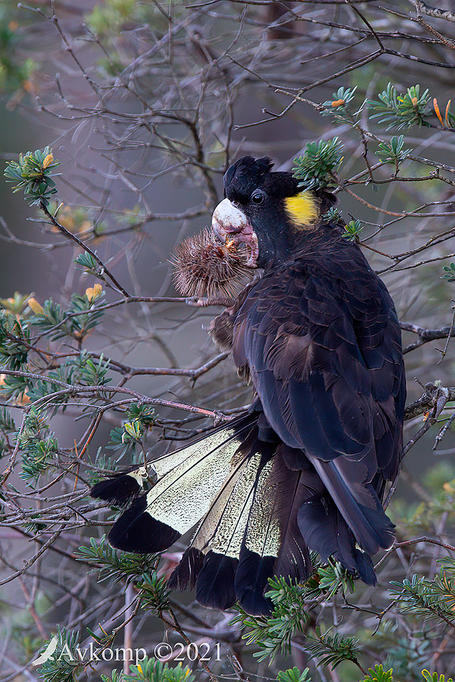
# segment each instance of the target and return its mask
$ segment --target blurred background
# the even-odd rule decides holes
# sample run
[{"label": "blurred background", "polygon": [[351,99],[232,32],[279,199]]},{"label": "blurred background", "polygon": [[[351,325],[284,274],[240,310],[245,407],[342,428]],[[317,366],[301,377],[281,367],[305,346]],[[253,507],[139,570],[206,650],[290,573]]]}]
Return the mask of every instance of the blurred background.
[{"label": "blurred background", "polygon": [[[178,402],[229,415],[251,402],[251,390],[236,377],[230,358],[218,352],[207,335],[207,326],[219,308],[199,308],[164,298],[175,298],[170,259],[177,243],[209,224],[211,211],[222,196],[222,176],[229,164],[241,155],[271,156],[277,169],[290,170],[309,143],[338,137],[344,148],[333,186],[344,222],[361,221],[356,238],[392,293],[403,328],[410,404],[419,398],[428,382],[454,387],[453,283],[442,268],[455,259],[455,121],[451,117],[455,61],[455,17],[449,0],[434,8],[408,0],[299,2],[237,1],[31,0],[27,6],[4,0],[0,9],[0,157],[6,162],[27,151],[49,146],[60,163],[51,210],[65,227],[97,253],[131,296],[145,299],[108,308],[101,321],[79,336],[74,330],[59,338],[50,332],[58,319],[49,320],[26,304],[30,297],[46,310],[45,301],[74,313],[74,294],[84,297],[98,279],[74,261],[80,250],[6,182],[0,182],[0,297],[3,308],[46,335],[38,341],[52,356],[29,353],[27,372],[68,372],[65,356],[110,357],[109,381],[160,401],[152,428],[145,428],[136,442],[123,438],[125,422],[132,422],[124,406],[113,404],[89,431],[101,403],[92,401],[90,410],[80,397],[49,410],[50,427],[58,442],[59,466],[72,463],[84,445],[87,462],[81,465],[82,480],[89,480],[95,466],[110,471],[144,456],[155,456],[213,424],[213,418],[176,409],[164,401]],[[8,483],[22,494],[23,518],[9,517],[0,532],[5,584],[2,598],[6,647],[0,679],[36,679],[26,663],[58,623],[73,628],[111,619],[124,602],[116,587],[94,584],[66,555],[45,554],[56,585],[42,584],[42,563],[20,582],[7,579],[35,550],[30,541],[38,529],[29,525],[39,515],[45,541],[54,523],[51,500],[74,492],[74,478],[54,480],[55,472],[44,472],[32,491],[18,464]],[[449,508],[453,495],[455,441],[451,429],[452,403],[448,401],[440,420],[423,433],[425,409],[409,416],[405,441],[418,432],[421,436],[407,458],[391,509],[401,537],[436,532],[450,538],[451,517],[446,508],[433,519],[427,505],[442,491]],[[72,552],[91,537],[106,532],[106,512],[87,507],[89,517],[73,516],[62,546]],[[253,659],[238,639],[224,642],[219,674],[234,675],[233,655],[241,659],[240,669],[275,680],[275,673]],[[3,401],[19,424],[33,392],[32,383],[14,387],[6,382]],[[312,668],[315,680],[358,680],[349,662],[333,672],[327,666]],[[397,166],[381,157],[380,144],[402,135],[405,152]],[[156,618],[135,626],[138,642],[162,636],[163,624]],[[390,82],[397,90],[387,113],[375,118],[369,100],[379,103]],[[404,575],[421,557],[411,554],[398,560],[390,575]],[[304,666],[310,660],[297,643],[287,660]],[[203,626],[227,628],[219,614],[203,613]],[[402,681],[414,679],[412,664],[426,660],[419,650],[414,662],[403,663]],[[103,283],[102,305],[123,298]],[[107,599],[106,607],[85,617],[88,602]],[[182,377],[178,370],[202,368],[213,359],[210,369]],[[84,605],[76,603],[67,590],[83,595]],[[379,595],[365,594],[365,603],[380,601]],[[192,596],[175,597],[185,609]],[[164,573],[173,565],[171,555],[164,561]],[[50,493],[35,493],[50,483]]]}]

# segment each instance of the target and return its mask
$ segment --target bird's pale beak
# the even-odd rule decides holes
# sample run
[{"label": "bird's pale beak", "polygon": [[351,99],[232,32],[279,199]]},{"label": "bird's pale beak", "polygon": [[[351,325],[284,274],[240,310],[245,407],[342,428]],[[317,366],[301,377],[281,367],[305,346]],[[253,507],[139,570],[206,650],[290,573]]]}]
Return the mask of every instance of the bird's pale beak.
[{"label": "bird's pale beak", "polygon": [[258,256],[258,242],[257,237],[246,215],[229,200],[225,198],[216,207],[212,216],[212,228],[216,236],[224,243],[233,240],[237,245],[244,244],[248,250],[248,256],[246,264],[248,267],[255,268]]}]

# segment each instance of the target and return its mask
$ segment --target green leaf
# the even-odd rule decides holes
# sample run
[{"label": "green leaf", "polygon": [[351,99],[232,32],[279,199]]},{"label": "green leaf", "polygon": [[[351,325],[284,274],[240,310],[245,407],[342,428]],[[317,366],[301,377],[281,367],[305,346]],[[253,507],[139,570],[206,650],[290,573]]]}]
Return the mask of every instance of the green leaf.
[{"label": "green leaf", "polygon": [[47,206],[51,196],[57,192],[52,177],[59,174],[54,171],[61,163],[54,160],[52,152],[50,147],[46,146],[43,150],[38,149],[33,152],[29,151],[24,154],[19,155],[18,161],[9,161],[6,166],[4,171],[4,175],[7,183],[14,183],[12,190],[14,192],[23,191],[26,202],[30,205],[39,205],[43,203]]},{"label": "green leaf", "polygon": [[414,125],[423,126],[430,125],[426,119],[428,114],[428,104],[431,98],[428,89],[421,94],[419,85],[412,86],[407,89],[405,93],[397,93],[396,87],[389,82],[386,89],[378,95],[378,100],[370,100],[367,102],[370,113],[370,119],[376,119],[379,124],[387,124],[387,129],[409,127]]},{"label": "green leaf", "polygon": [[374,668],[368,668],[368,675],[360,682],[393,682],[393,669],[385,670],[384,669],[382,664],[376,664]]},{"label": "green leaf", "polygon": [[359,242],[359,235],[361,231],[362,231],[364,227],[362,221],[358,220],[352,220],[348,223],[344,227],[345,232],[341,235],[345,238],[351,241]]},{"label": "green leaf", "polygon": [[82,267],[87,273],[95,275],[99,273],[100,268],[97,262],[93,256],[87,252],[83,252],[76,257],[74,262]]},{"label": "green leaf", "polygon": [[300,181],[299,186],[306,189],[328,189],[337,185],[337,181],[334,175],[338,170],[343,160],[342,153],[343,146],[337,136],[329,140],[309,143],[306,147],[304,155],[294,160],[293,175]]},{"label": "green leaf", "polygon": [[451,282],[451,281],[455,281],[455,263],[451,262],[449,266],[446,265],[442,268],[445,274],[441,277],[445,279],[446,279]]},{"label": "green leaf", "polygon": [[92,537],[89,546],[80,546],[75,553],[76,558],[92,564],[98,571],[98,581],[110,580],[117,581],[124,580],[127,582],[133,580],[141,580],[145,581],[148,574],[154,574],[157,564],[158,558],[156,554],[136,554],[113,549],[104,535],[98,540]]},{"label": "green leaf", "polygon": [[322,104],[323,109],[321,113],[325,116],[330,116],[336,119],[344,121],[349,121],[352,125],[353,116],[350,112],[350,105],[354,98],[357,87],[351,88],[340,87],[336,91],[332,93],[331,100],[324,101]]},{"label": "green leaf", "polygon": [[412,149],[404,149],[404,143],[405,139],[403,135],[398,136],[393,136],[390,140],[390,142],[379,142],[377,154],[378,158],[385,163],[397,166],[407,158],[412,151]]},{"label": "green leaf", "polygon": [[453,678],[451,677],[446,679],[446,678],[445,674],[439,674],[436,672],[430,673],[427,669],[423,669],[421,673],[424,679],[428,682],[454,682]]},{"label": "green leaf", "polygon": [[308,653],[310,658],[315,658],[319,666],[329,666],[334,669],[344,661],[351,661],[357,664],[359,652],[359,642],[357,638],[344,636],[338,633],[332,635],[330,632],[322,633],[318,627],[315,631],[315,637],[309,637],[305,640],[304,647]]},{"label": "green leaf", "polygon": [[78,634],[74,631],[70,631],[63,628],[59,628],[57,634],[52,637],[40,651],[40,655],[47,651],[51,652],[48,659],[38,668],[40,678],[45,682],[74,682],[76,675],[83,670],[83,665],[80,660],[76,648],[79,643],[79,639]]},{"label": "green leaf", "polygon": [[311,682],[311,677],[309,673],[309,668],[306,668],[302,673],[296,666],[291,669],[287,669],[286,671],[280,671],[277,676],[277,682]]},{"label": "green leaf", "polygon": [[124,682],[194,682],[195,678],[187,666],[184,668],[180,663],[178,666],[172,667],[155,659],[146,658],[138,664],[131,666],[132,674],[124,675]]}]

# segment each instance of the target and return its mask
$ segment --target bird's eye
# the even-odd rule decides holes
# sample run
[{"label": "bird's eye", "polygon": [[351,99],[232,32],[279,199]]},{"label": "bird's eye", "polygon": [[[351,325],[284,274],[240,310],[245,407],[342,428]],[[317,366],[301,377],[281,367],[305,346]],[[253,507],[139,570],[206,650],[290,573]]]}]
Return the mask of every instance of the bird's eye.
[{"label": "bird's eye", "polygon": [[256,190],[251,194],[251,199],[253,203],[258,205],[262,203],[264,203],[263,202],[265,198],[265,193],[261,190]]}]

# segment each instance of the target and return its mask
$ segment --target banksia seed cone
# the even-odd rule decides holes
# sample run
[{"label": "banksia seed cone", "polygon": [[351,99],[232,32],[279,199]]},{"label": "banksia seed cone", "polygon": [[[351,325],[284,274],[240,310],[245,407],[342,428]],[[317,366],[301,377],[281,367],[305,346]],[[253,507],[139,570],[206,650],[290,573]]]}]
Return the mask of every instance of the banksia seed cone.
[{"label": "banksia seed cone", "polygon": [[240,249],[233,243],[222,244],[215,236],[211,230],[207,229],[200,233],[183,241],[176,249],[172,261],[174,268],[174,283],[177,290],[183,295],[187,296],[210,297],[222,295],[229,297],[236,296],[245,285],[248,280],[251,269],[245,265],[247,258],[246,250]]}]

